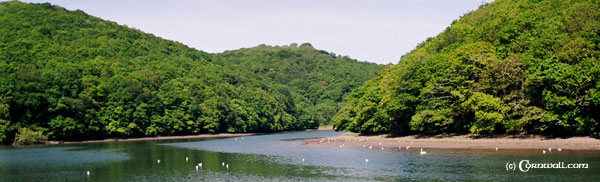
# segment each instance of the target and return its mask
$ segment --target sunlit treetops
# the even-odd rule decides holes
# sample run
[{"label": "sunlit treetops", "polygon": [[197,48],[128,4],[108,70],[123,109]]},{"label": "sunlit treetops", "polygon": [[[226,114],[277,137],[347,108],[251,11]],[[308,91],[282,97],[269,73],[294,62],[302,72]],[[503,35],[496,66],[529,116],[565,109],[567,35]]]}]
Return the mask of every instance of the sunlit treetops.
[{"label": "sunlit treetops", "polygon": [[421,43],[412,51],[402,57],[398,64],[385,68],[372,79],[353,91],[347,102],[333,119],[335,128],[363,133],[386,133],[396,135],[454,133],[493,134],[539,134],[559,136],[572,135],[600,135],[600,82],[599,78],[600,72],[600,1],[582,1],[498,0],[481,6],[476,11],[470,12],[454,22],[440,34]]},{"label": "sunlit treetops", "polygon": [[343,103],[345,95],[377,73],[379,65],[362,62],[315,49],[309,44],[273,47],[263,46],[218,54],[210,54],[190,48],[180,43],[159,38],[150,34],[88,15],[81,11],[71,11],[49,4],[30,4],[11,1],[0,3],[0,143],[12,143],[16,137],[20,141],[29,141],[30,137],[54,140],[79,140],[108,138],[177,135],[229,132],[268,132],[314,128],[327,123]]}]

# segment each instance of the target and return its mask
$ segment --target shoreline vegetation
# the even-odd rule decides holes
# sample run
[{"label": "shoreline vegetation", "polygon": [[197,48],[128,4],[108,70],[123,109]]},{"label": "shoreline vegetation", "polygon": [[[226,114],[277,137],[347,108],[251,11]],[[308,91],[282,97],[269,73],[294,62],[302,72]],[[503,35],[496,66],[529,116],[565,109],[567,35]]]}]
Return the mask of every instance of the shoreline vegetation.
[{"label": "shoreline vegetation", "polygon": [[[327,138],[318,138],[300,139],[300,141],[304,141],[306,146],[338,146],[343,145],[343,147],[367,147],[371,146],[375,149],[398,149],[399,146],[404,151],[408,145],[412,149],[428,148],[445,149],[495,149],[497,146],[500,150],[505,149],[539,149],[546,150],[549,148],[567,150],[600,150],[600,139],[587,136],[579,136],[563,138],[558,137],[554,138],[540,135],[499,135],[483,136],[464,134],[466,135],[413,135],[397,137],[391,137],[387,135],[361,135],[357,133],[347,133],[335,137]],[[143,141],[166,140],[196,139],[201,138],[214,138],[237,137],[265,134],[268,133],[220,133],[216,134],[207,134],[176,136],[166,136],[131,138],[116,138],[97,140],[71,141],[48,141],[44,143],[30,144],[5,145],[0,147],[15,147],[45,145],[70,144],[100,143],[117,142]],[[308,129],[299,131],[333,131],[333,126],[323,126],[316,129]],[[294,132],[292,131],[282,131],[285,132]]]},{"label": "shoreline vegetation", "polygon": [[130,138],[112,138],[96,140],[69,141],[47,141],[36,143],[29,143],[25,144],[17,143],[10,145],[0,145],[0,148],[5,147],[14,147],[27,146],[46,145],[69,144],[97,143],[118,142],[141,141],[165,140],[174,140],[187,139],[210,138],[220,138],[231,137],[250,136],[260,134],[258,133],[219,133],[217,134],[203,134],[193,135],[171,136],[160,136],[152,137]]},{"label": "shoreline vegetation", "polygon": [[[98,143],[117,142],[140,141],[166,140],[194,139],[203,138],[219,138],[232,137],[249,136],[263,134],[277,134],[275,133],[218,133],[216,134],[203,134],[193,135],[171,136],[161,136],[151,137],[129,138],[112,138],[97,140],[68,141],[47,141],[39,143],[23,144],[19,143],[10,145],[0,145],[0,147],[13,147],[26,146],[45,145],[68,144]],[[330,131],[334,128],[330,125],[326,126],[322,126],[317,129],[313,129],[299,130],[300,131]],[[290,132],[294,132],[292,131],[283,131],[277,133]]]},{"label": "shoreline vegetation", "polygon": [[550,147],[554,150],[560,149],[565,150],[600,150],[600,139],[587,136],[585,137],[581,136],[564,138],[554,138],[538,135],[501,135],[480,137],[476,135],[432,135],[428,136],[418,135],[413,135],[398,137],[388,137],[388,135],[372,135],[366,136],[355,133],[350,133],[330,138],[313,138],[303,140],[307,146],[331,146],[354,147],[363,147],[368,148],[371,146],[375,149],[381,150],[382,146],[385,149],[397,149],[401,146],[401,150],[406,150],[408,145],[412,151],[422,148],[453,149],[490,149],[494,150],[498,146],[498,150],[507,149],[536,149],[549,150]]}]

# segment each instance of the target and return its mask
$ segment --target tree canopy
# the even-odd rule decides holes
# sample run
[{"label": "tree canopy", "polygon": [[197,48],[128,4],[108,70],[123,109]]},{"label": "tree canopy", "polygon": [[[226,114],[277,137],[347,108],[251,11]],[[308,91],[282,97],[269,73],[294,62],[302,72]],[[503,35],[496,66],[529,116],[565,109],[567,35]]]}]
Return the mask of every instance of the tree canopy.
[{"label": "tree canopy", "polygon": [[268,132],[315,128],[321,123],[327,123],[343,102],[344,95],[376,74],[379,65],[361,62],[315,49],[309,44],[276,47],[262,46],[217,54],[210,54],[190,48],[180,43],[163,39],[147,33],[88,15],[79,10],[71,11],[49,4],[30,4],[12,1],[0,3],[0,143],[11,143],[16,136],[32,136],[54,140],[75,140],[98,139],[110,137],[131,137],[229,132]]},{"label": "tree canopy", "polygon": [[386,133],[396,135],[452,133],[491,134],[539,134],[559,136],[582,135],[600,135],[600,81],[598,77],[600,73],[600,1],[558,0],[498,0],[481,6],[476,11],[470,12],[454,22],[440,34],[421,43],[412,51],[401,58],[398,64],[384,67],[378,75],[353,91],[347,102],[333,119],[335,129],[369,133]]}]

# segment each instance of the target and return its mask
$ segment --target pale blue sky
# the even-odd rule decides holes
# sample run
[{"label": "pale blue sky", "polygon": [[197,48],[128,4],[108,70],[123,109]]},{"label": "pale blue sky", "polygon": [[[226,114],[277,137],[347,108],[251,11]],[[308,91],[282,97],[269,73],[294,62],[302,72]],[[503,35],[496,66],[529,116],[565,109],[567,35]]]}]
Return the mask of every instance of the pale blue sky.
[{"label": "pale blue sky", "polygon": [[[396,64],[401,56],[411,50],[420,42],[441,32],[454,20],[468,12],[476,9],[483,3],[491,0],[361,0],[279,0],[203,0],[197,1],[183,0],[52,0],[48,1],[71,10],[79,9],[91,15],[136,28],[163,38],[174,40],[203,51],[212,52],[219,52],[264,44],[271,45],[285,45],[308,42],[316,48],[364,61],[374,62],[383,64],[392,63]],[[27,0],[24,2],[49,2],[46,0]]]}]

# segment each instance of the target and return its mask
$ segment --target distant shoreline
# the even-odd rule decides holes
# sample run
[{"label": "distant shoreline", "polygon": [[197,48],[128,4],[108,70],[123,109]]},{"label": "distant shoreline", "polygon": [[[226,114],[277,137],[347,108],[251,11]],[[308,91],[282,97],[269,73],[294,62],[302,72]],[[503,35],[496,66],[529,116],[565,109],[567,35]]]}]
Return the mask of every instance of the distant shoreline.
[{"label": "distant shoreline", "polygon": [[208,138],[216,138],[227,137],[248,136],[255,135],[258,133],[221,133],[217,134],[204,134],[196,135],[174,136],[167,136],[149,137],[135,138],[113,139],[94,140],[76,141],[67,141],[63,142],[55,141],[50,141],[46,144],[52,145],[57,144],[68,144],[91,143],[99,143],[116,142],[139,141],[167,140],[187,139]]},{"label": "distant shoreline", "polygon": [[[217,134],[202,134],[196,135],[174,136],[162,136],[152,137],[130,138],[122,138],[124,139],[113,138],[97,140],[72,141],[63,141],[65,142],[57,141],[48,141],[45,143],[34,144],[12,145],[0,145],[0,148],[5,147],[13,147],[30,146],[47,145],[70,144],[98,143],[118,142],[139,141],[167,140],[189,139],[208,138],[218,138],[231,137],[250,136],[260,134],[267,134],[265,133],[221,133]],[[299,130],[300,131],[332,131],[334,127],[330,126],[324,126],[317,129],[313,129]],[[281,131],[284,132],[291,132],[289,131]],[[274,133],[280,133],[279,131]]]},{"label": "distant shoreline", "polygon": [[317,129],[310,129],[304,131],[333,131],[333,126],[331,125],[327,125],[325,126],[321,126]]},{"label": "distant shoreline", "polygon": [[315,138],[303,140],[307,146],[332,146],[355,147],[367,147],[371,146],[374,148],[396,148],[400,147],[404,150],[408,146],[413,149],[418,148],[434,148],[457,149],[495,149],[497,146],[499,150],[504,149],[536,149],[547,150],[551,148],[555,150],[559,148],[563,150],[600,150],[600,139],[589,137],[549,138],[541,136],[504,136],[477,138],[470,135],[446,136],[437,135],[435,136],[421,136],[415,135],[399,137],[387,137],[387,135],[367,136],[360,136],[355,133],[351,133],[330,138]]}]

